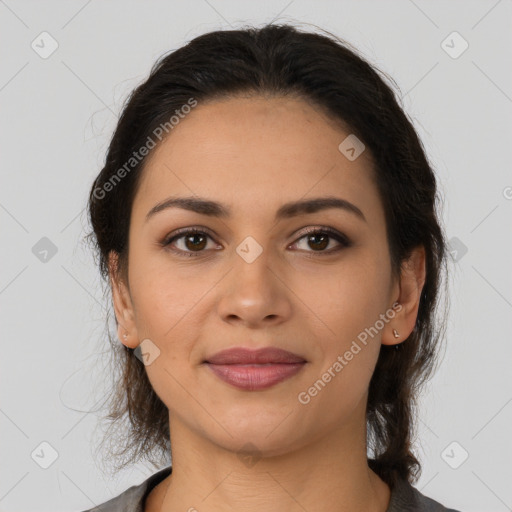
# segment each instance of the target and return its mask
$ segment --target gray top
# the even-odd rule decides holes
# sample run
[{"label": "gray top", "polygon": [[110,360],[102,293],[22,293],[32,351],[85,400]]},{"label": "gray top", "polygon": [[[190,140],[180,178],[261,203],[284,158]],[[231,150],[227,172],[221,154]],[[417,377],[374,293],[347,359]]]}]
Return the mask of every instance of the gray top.
[{"label": "gray top", "polygon": [[[140,484],[132,486],[116,497],[96,507],[82,512],[144,512],[144,506],[146,498],[154,487],[170,474],[172,470],[171,465],[154,474]],[[391,492],[390,502],[386,512],[460,512],[454,509],[449,509],[422,494],[408,482],[404,480],[400,480]]]}]

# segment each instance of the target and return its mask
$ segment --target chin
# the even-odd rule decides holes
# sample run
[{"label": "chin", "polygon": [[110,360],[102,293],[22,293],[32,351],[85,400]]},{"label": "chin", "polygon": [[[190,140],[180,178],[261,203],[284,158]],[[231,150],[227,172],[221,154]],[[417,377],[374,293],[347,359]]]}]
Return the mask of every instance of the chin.
[{"label": "chin", "polygon": [[236,454],[238,458],[244,462],[249,458],[248,466],[252,465],[260,459],[274,457],[284,455],[293,450],[293,446],[289,444],[294,442],[289,436],[285,436],[287,440],[280,438],[273,438],[272,440],[263,434],[258,438],[252,434],[248,435],[240,435],[238,432],[233,439],[225,440],[225,443],[219,443],[223,448]]},{"label": "chin", "polygon": [[249,454],[253,453],[255,457],[270,457],[282,455],[287,453],[301,445],[301,436],[293,422],[282,421],[287,415],[274,415],[271,422],[261,417],[247,415],[243,421],[239,421],[235,423],[222,423],[231,436],[224,431],[221,440],[218,440],[218,444],[224,448],[233,452],[243,454]]}]

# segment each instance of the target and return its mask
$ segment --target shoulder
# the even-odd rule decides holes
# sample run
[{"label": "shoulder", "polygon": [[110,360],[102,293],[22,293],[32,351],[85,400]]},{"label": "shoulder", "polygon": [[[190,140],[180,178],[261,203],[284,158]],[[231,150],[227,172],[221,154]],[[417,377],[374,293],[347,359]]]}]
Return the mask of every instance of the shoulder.
[{"label": "shoulder", "polygon": [[424,495],[414,487],[407,480],[399,480],[396,484],[392,491],[389,505],[386,512],[460,512],[458,510],[447,508],[438,502]]},{"label": "shoulder", "polygon": [[171,465],[152,475],[141,483],[132,486],[117,496],[95,507],[81,512],[144,512],[144,503],[147,496],[155,486],[172,472]]}]

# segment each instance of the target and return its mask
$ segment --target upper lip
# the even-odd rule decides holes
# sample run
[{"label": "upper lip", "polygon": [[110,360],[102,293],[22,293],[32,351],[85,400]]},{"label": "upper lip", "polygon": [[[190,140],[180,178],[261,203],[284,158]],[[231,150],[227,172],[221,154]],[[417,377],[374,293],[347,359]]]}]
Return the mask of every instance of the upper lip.
[{"label": "upper lip", "polygon": [[214,364],[255,364],[278,363],[300,363],[307,361],[300,356],[282,349],[274,347],[268,347],[255,350],[242,347],[234,347],[217,353],[207,358],[204,362]]}]

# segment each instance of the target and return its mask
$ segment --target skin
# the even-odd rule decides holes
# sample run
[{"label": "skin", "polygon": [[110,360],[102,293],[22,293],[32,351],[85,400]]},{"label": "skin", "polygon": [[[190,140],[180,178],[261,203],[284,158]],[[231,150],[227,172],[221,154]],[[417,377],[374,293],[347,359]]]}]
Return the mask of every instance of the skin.
[{"label": "skin", "polygon": [[[373,511],[386,512],[391,490],[367,465],[365,410],[368,387],[382,345],[400,344],[414,329],[425,272],[424,248],[419,247],[404,264],[400,280],[392,279],[383,207],[372,177],[372,160],[368,149],[351,162],[337,148],[349,133],[323,115],[318,109],[297,98],[249,96],[198,104],[150,155],[133,205],[130,226],[128,284],[115,273],[115,253],[111,258],[111,281],[120,341],[133,349],[148,337],[161,353],[146,369],[153,388],[169,410],[174,472],[150,492],[145,511],[185,511],[193,507],[199,511]],[[297,375],[262,391],[242,391],[220,380],[202,363],[208,356],[235,345],[253,348],[276,346],[303,356],[308,362]],[[364,330],[397,302],[403,307],[308,404],[299,403],[297,394],[310,388]],[[346,210],[330,209],[273,222],[275,212],[284,202],[333,195],[350,201],[363,211],[366,222]],[[169,197],[193,195],[212,199],[232,208],[232,217],[220,219],[177,208],[163,210],[146,221],[148,210]],[[210,228],[212,236],[195,240],[202,243],[198,257],[180,257],[158,243],[178,229],[188,227]],[[326,248],[304,235],[304,228],[328,226],[346,235],[353,242],[349,248],[330,237]],[[251,264],[238,255],[235,249],[250,235],[264,250]],[[257,463],[248,466],[238,452],[250,441],[257,451]],[[182,238],[173,242],[175,250],[194,252],[194,244]]]}]

